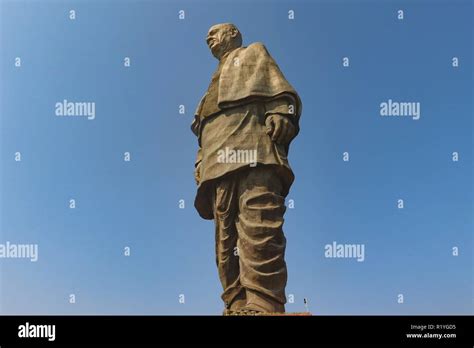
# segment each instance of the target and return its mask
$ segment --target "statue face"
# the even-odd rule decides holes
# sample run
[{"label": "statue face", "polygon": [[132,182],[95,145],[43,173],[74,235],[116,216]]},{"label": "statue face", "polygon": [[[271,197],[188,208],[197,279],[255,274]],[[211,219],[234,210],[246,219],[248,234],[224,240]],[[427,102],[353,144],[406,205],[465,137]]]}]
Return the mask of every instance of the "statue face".
[{"label": "statue face", "polygon": [[226,24],[219,24],[210,28],[207,36],[206,41],[213,55],[218,59],[219,59],[227,52],[234,48],[235,44],[234,40],[238,33],[237,31]]}]

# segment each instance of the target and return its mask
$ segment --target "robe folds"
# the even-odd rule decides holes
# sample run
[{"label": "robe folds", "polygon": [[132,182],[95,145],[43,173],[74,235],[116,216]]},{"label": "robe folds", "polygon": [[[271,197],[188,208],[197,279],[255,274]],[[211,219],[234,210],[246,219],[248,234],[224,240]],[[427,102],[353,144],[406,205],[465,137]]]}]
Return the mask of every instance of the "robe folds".
[{"label": "robe folds", "polygon": [[197,107],[191,129],[198,138],[199,148],[195,165],[200,174],[195,204],[198,213],[205,219],[213,219],[212,204],[210,200],[209,187],[217,179],[240,170],[248,168],[249,164],[241,161],[232,161],[223,162],[218,160],[223,151],[248,151],[256,154],[257,165],[272,165],[283,184],[282,193],[286,196],[293,181],[294,176],[287,158],[290,144],[278,144],[272,141],[266,133],[265,118],[273,114],[279,114],[288,117],[296,128],[296,135],[299,130],[299,120],[302,109],[301,101],[297,93],[283,75],[278,66],[262,43],[256,43],[235,49],[221,60],[208,89]]}]

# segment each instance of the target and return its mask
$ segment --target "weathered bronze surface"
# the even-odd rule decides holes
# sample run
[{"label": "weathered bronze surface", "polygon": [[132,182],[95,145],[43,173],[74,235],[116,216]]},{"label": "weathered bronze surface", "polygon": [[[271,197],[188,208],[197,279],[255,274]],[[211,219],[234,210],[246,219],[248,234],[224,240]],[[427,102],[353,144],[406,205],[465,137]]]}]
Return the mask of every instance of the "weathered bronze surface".
[{"label": "weathered bronze surface", "polygon": [[219,62],[208,89],[197,108],[191,129],[198,138],[199,147],[195,169],[195,178],[198,185],[195,206],[201,218],[215,220],[216,256],[219,276],[224,290],[222,296],[226,307],[225,314],[285,313],[287,272],[285,258],[286,239],[283,233],[285,198],[294,179],[287,157],[290,143],[299,132],[299,119],[302,107],[298,94],[288,82],[262,43],[255,43],[242,48],[242,35],[234,24],[226,23],[212,26],[208,32],[207,43],[212,53]]}]

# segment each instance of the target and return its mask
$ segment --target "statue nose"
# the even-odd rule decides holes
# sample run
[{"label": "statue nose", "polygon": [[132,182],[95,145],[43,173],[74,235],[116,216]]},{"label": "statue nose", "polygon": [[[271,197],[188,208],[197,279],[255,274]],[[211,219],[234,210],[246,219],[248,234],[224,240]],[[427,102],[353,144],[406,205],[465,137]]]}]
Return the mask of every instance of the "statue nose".
[{"label": "statue nose", "polygon": [[216,40],[212,37],[208,37],[206,40],[207,44],[210,45]]}]

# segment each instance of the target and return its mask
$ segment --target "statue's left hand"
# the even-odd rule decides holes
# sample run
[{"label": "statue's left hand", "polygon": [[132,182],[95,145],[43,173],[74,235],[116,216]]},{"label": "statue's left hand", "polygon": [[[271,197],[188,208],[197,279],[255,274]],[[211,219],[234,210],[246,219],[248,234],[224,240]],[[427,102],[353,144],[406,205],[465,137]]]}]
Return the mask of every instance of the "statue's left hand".
[{"label": "statue's left hand", "polygon": [[296,133],[296,128],[292,122],[288,117],[277,114],[274,114],[267,117],[265,121],[266,127],[266,133],[270,136],[273,141],[279,144],[286,145],[295,137]]}]

